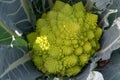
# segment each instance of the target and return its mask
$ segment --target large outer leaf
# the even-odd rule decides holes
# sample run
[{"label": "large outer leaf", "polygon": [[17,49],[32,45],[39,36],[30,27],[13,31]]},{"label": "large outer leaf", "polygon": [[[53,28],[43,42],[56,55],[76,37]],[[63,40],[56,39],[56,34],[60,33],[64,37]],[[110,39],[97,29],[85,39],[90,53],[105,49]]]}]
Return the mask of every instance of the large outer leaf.
[{"label": "large outer leaf", "polygon": [[117,18],[114,22],[113,24],[109,29],[105,30],[104,31],[103,35],[101,39],[101,49],[98,51],[96,56],[100,59],[101,58],[103,59],[101,60],[106,60],[110,58],[112,51],[118,49],[120,44],[119,39],[120,41],[120,18]]},{"label": "large outer leaf", "polygon": [[1,64],[0,69],[0,80],[34,80],[38,77],[41,76],[40,72],[38,72],[31,61],[31,57],[30,59],[29,54],[26,54],[27,50],[26,51],[24,50],[20,47],[14,47],[12,48],[8,46],[0,46],[0,66]]},{"label": "large outer leaf", "polygon": [[33,24],[34,26],[35,19],[30,2],[29,0],[0,0],[0,80],[34,80],[38,77],[41,76],[41,73],[37,71],[37,70],[33,64],[29,55],[27,52],[28,52],[27,44],[25,40],[24,41],[22,37],[18,37],[20,36],[24,33],[25,34],[29,32],[33,29]]},{"label": "large outer leaf", "polygon": [[20,32],[27,33],[33,29],[33,28],[32,24],[33,26],[35,22],[35,19],[31,5],[29,0],[0,0],[0,18],[3,22],[4,23],[5,23],[8,28],[14,31],[14,30],[18,30]]},{"label": "large outer leaf", "polygon": [[[106,32],[104,33],[102,38],[101,41],[102,46],[100,51],[97,53],[97,57],[96,59],[98,60],[102,58],[102,60],[105,60],[110,58],[110,62],[104,67],[98,67],[96,70],[101,72],[103,75],[105,80],[120,80],[120,62],[119,64],[120,60],[120,50],[118,50],[114,52],[112,51],[118,49],[120,45],[120,0],[111,0],[111,5],[108,6],[108,9],[116,9],[119,11],[115,14],[113,14],[108,17],[109,19],[109,21],[112,25],[111,27],[104,31]],[[98,2],[101,2],[101,0],[98,0]],[[103,17],[106,18],[107,18],[107,17]],[[116,19],[115,21],[113,20]],[[113,54],[112,56],[110,55]]]},{"label": "large outer leaf", "polygon": [[114,52],[113,53],[112,57],[111,57],[110,61],[106,66],[102,67],[98,67],[96,70],[101,72],[103,75],[105,80],[120,80],[120,49]]},{"label": "large outer leaf", "polygon": [[[117,49],[120,47],[118,47],[120,44],[119,39],[120,41],[120,27],[119,29],[120,25],[120,18],[118,18],[119,16],[120,11],[119,4],[120,6],[120,1],[118,0],[91,0],[99,10],[103,10],[104,11],[100,13],[103,13],[99,16],[103,19],[100,20],[103,20],[99,23],[103,23],[107,26],[103,26],[103,35],[101,38],[100,43],[101,41],[101,48],[97,53],[97,55],[96,55],[98,59],[97,60],[101,59],[102,57],[102,60],[105,60],[110,58],[112,51]],[[112,18],[110,14],[112,13],[117,13],[113,15],[112,14]],[[110,22],[111,22],[112,23],[114,23],[109,25],[107,24]],[[111,27],[107,29],[104,29],[106,27]],[[107,21],[108,17],[109,18],[109,22],[108,23],[108,19]],[[115,19],[117,20],[114,20]]]}]

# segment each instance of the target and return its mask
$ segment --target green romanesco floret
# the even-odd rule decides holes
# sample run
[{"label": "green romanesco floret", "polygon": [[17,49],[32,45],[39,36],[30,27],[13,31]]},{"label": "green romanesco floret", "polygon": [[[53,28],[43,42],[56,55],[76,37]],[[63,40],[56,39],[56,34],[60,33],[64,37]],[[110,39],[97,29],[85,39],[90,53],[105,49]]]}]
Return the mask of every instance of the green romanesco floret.
[{"label": "green romanesco floret", "polygon": [[55,2],[55,4],[52,9],[48,12],[43,14],[41,18],[37,20],[36,27],[36,32],[32,33],[29,35],[28,36],[28,40],[31,45],[32,45],[33,55],[33,61],[37,68],[43,72],[44,73],[48,74],[52,74],[60,76],[69,76],[67,77],[73,76],[79,73],[82,69],[88,62],[94,53],[98,50],[100,46],[99,44],[99,40],[101,36],[102,32],[102,29],[98,27],[97,22],[98,16],[89,12],[86,11],[84,6],[83,6],[82,2],[79,2],[71,6],[69,4],[62,2],[58,0],[58,1]]}]

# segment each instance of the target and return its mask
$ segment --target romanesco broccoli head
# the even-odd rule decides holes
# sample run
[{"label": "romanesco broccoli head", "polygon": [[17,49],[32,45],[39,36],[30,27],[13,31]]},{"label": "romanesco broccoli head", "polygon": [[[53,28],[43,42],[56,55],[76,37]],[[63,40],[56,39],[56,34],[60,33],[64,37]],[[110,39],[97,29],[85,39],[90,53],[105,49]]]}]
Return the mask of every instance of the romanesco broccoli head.
[{"label": "romanesco broccoli head", "polygon": [[[98,16],[89,12],[86,11],[81,1],[71,6],[69,4],[61,2],[62,1],[56,1],[56,2],[52,9],[47,13],[43,14],[43,16],[39,19],[37,20],[36,27],[36,32],[33,34],[28,35],[28,40],[30,44],[31,46],[32,44],[33,55],[33,59],[34,63],[38,69],[42,71],[43,73],[59,75],[60,76],[69,76],[67,77],[73,76],[79,73],[83,67],[87,64],[90,58],[99,48],[99,41],[98,41],[102,33],[101,27],[100,29],[97,24],[97,20]],[[29,39],[31,39],[33,35],[37,36],[32,40]]]}]

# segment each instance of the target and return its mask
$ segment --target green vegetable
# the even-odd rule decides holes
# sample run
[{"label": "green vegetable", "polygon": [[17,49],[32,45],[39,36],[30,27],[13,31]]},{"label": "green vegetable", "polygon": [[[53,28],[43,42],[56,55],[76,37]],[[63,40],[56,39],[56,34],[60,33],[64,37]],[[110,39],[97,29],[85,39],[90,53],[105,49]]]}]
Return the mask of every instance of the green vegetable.
[{"label": "green vegetable", "polygon": [[97,22],[97,20],[98,16],[89,12],[86,11],[81,1],[71,6],[69,4],[61,2],[62,1],[57,1],[52,9],[52,10],[47,13],[43,14],[43,16],[39,19],[37,21],[36,26],[36,32],[32,33],[28,35],[28,40],[30,44],[31,47],[32,45],[33,55],[33,59],[34,63],[38,69],[42,71],[43,73],[52,74],[60,76],[69,76],[67,77],[73,76],[79,73],[83,67],[87,64],[90,58],[99,48],[100,46],[98,41],[102,33],[102,30],[98,27]]}]

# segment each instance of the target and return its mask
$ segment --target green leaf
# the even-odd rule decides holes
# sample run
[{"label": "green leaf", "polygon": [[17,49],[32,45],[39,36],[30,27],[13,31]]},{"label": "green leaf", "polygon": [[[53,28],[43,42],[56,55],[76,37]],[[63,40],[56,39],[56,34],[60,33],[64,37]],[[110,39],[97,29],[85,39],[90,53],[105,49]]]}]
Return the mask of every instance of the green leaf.
[{"label": "green leaf", "polygon": [[16,38],[15,42],[14,40],[12,44],[15,46],[16,46],[23,47],[21,46],[27,47],[27,42],[25,40],[24,41],[22,37],[16,37]]},{"label": "green leaf", "polygon": [[12,35],[14,35],[13,32],[8,29],[3,22],[0,21],[0,35],[1,33],[0,38],[0,45],[3,44],[10,45],[12,40]]}]

